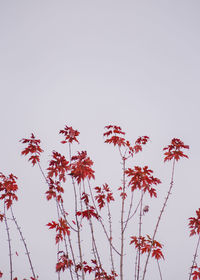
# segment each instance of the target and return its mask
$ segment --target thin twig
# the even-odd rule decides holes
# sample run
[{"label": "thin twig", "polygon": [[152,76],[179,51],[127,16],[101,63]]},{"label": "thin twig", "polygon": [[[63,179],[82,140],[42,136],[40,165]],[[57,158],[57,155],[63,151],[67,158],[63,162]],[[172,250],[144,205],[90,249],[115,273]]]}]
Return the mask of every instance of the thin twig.
[{"label": "thin twig", "polygon": [[196,247],[194,256],[191,268],[189,276],[189,280],[190,280],[192,276],[192,272],[196,261],[198,250],[198,249],[200,242],[200,233],[199,235],[197,245]]},{"label": "thin twig", "polygon": [[109,236],[104,224],[103,223],[103,222],[100,216],[97,208],[96,205],[93,194],[91,188],[90,183],[89,185],[89,181],[88,179],[88,184],[90,192],[91,197],[93,204],[93,205],[95,208],[96,213],[97,213],[100,218],[98,221],[99,221],[103,229],[109,243],[113,249],[119,256],[121,255],[119,251],[115,248],[112,242],[112,240],[110,240]]},{"label": "thin twig", "polygon": [[[59,209],[63,216],[67,224],[72,229],[77,232],[78,231],[74,229],[69,223],[66,218],[66,213],[65,215],[64,207],[61,207],[59,202],[58,202],[57,198],[55,198],[57,209],[58,217],[59,215],[58,209]],[[70,236],[68,236],[68,239],[69,243],[72,256],[72,258],[75,266],[76,260],[75,262],[75,257],[73,251],[73,245],[72,247]],[[42,168],[39,162],[38,161],[38,165],[41,172],[48,186],[49,186],[49,183],[47,178],[44,173]],[[77,280],[79,280],[79,276],[77,272],[76,271]],[[71,274],[71,271],[70,272]]]},{"label": "thin twig", "polygon": [[158,229],[159,224],[164,211],[167,204],[167,202],[171,193],[171,192],[173,185],[174,178],[175,164],[175,159],[173,160],[172,173],[171,177],[170,186],[168,192],[163,205],[159,216],[157,221],[153,235],[151,244],[150,249],[148,253],[144,269],[143,277],[142,280],[146,279],[145,278],[148,263],[151,252],[152,246],[153,248],[153,243],[155,239],[156,234]]},{"label": "thin twig", "polygon": [[[111,216],[110,207],[108,201],[106,201],[107,203],[108,218],[109,224],[109,239],[112,240],[112,220]],[[113,249],[111,243],[112,242],[109,242],[110,248],[110,256],[112,268],[113,271],[115,271],[114,263],[113,254]]]},{"label": "thin twig", "polygon": [[162,276],[160,265],[158,259],[157,262],[160,278],[162,280],[163,279]]},{"label": "thin twig", "polygon": [[139,237],[138,252],[138,262],[137,266],[138,264],[137,275],[137,280],[139,280],[140,270],[140,265],[141,249],[141,238],[142,222],[142,206],[144,205],[142,205],[144,193],[142,190],[141,197],[140,207],[139,220]]},{"label": "thin twig", "polygon": [[25,249],[27,257],[29,262],[33,277],[34,278],[36,279],[36,275],[34,271],[33,265],[30,257],[30,252],[28,250],[27,243],[26,245],[25,239],[16,219],[13,212],[12,206],[10,207],[12,218],[16,226],[21,238],[22,243],[23,242]]},{"label": "thin twig", "polygon": [[140,199],[134,211],[130,216],[128,214],[128,217],[126,221],[125,222],[124,231],[127,226],[128,221],[133,218],[137,211],[141,202],[141,199]]},{"label": "thin twig", "polygon": [[125,201],[125,197],[123,196],[125,192],[126,187],[125,174],[125,163],[126,159],[127,158],[123,157],[123,166],[122,171],[123,169],[123,174],[122,185],[123,183],[122,191],[123,195],[122,196],[121,213],[121,223],[120,221],[121,227],[121,240],[120,263],[120,280],[123,280],[123,269],[124,253],[124,215]]},{"label": "thin twig", "polygon": [[[78,244],[79,256],[81,265],[81,267],[83,263],[82,252],[81,242],[80,229],[80,224],[77,216],[78,206],[77,195],[75,183],[74,179],[71,175],[71,177],[73,188],[74,193],[75,207],[75,217],[77,228],[77,234]],[[71,143],[69,143],[69,150],[70,164],[71,166],[71,156],[72,158],[71,153],[72,155],[71,150]],[[82,280],[86,279],[85,278],[84,272],[82,268],[81,272],[82,274]],[[71,251],[73,247],[70,241],[70,245]],[[77,271],[77,279],[79,279],[79,276]]]},{"label": "thin twig", "polygon": [[11,244],[10,233],[7,220],[6,214],[6,210],[5,201],[4,202],[4,218],[6,229],[8,239],[9,255],[10,272],[10,279],[12,280],[13,278],[13,271],[12,256],[12,251]]},{"label": "thin twig", "polygon": [[[95,239],[94,232],[93,224],[91,219],[90,217],[89,222],[91,233],[92,238],[93,250],[94,250],[97,257],[98,265],[101,269],[102,271],[102,266],[100,257],[97,247]],[[83,189],[84,193],[86,193],[84,181],[83,182]],[[86,202],[86,208],[88,212],[89,210],[88,205]]]}]

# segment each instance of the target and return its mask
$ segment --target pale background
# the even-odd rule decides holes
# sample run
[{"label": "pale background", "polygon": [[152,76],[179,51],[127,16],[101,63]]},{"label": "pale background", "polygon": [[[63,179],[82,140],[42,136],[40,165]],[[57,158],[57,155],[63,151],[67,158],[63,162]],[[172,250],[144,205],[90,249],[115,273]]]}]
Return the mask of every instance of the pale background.
[{"label": "pale background", "polygon": [[[20,154],[22,146],[18,141],[24,137],[29,137],[32,131],[41,139],[45,152],[42,158],[42,166],[46,168],[52,149],[65,153],[65,148],[59,143],[61,139],[58,133],[66,124],[80,131],[80,146],[75,146],[73,151],[86,150],[95,163],[96,179],[94,186],[108,181],[114,188],[120,184],[120,159],[114,148],[103,143],[103,127],[108,124],[120,125],[127,133],[127,137],[133,141],[139,136],[148,135],[152,140],[145,148],[143,154],[139,155],[135,163],[148,164],[162,181],[158,199],[151,202],[149,215],[147,219],[148,233],[151,233],[169,185],[171,165],[163,163],[162,148],[167,145],[173,137],[181,138],[186,144],[190,145],[189,160],[182,160],[177,166],[175,174],[175,186],[160,227],[158,238],[164,245],[165,261],[161,263],[164,279],[187,279],[197,238],[189,238],[188,218],[194,215],[200,204],[199,168],[200,164],[199,154],[199,122],[200,86],[199,81],[200,59],[200,2],[196,0],[143,1],[95,0],[70,1],[34,0],[0,0],[0,94],[1,98],[0,123],[1,131],[0,160],[0,171],[6,174],[13,173],[19,178],[19,200],[14,209],[29,246],[35,269],[42,280],[56,280],[55,268],[56,250],[54,243],[54,236],[45,226],[55,214],[54,204],[46,202],[44,194],[47,187],[38,169],[31,166]],[[12,238],[20,257],[14,256],[16,263],[14,270],[19,277],[28,276],[29,269],[23,259],[24,251],[15,232]],[[5,230],[5,226],[1,223],[0,254],[0,271],[8,273],[8,254]],[[154,266],[149,271],[147,279],[159,279],[157,270]],[[127,266],[127,280],[131,279],[132,267]],[[10,279],[7,273],[3,280]]]}]

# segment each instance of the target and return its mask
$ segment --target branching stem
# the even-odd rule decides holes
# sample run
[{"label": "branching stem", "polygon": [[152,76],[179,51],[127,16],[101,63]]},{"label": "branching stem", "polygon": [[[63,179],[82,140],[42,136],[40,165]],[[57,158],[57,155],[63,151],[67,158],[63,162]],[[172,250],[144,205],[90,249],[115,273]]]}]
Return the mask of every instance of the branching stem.
[{"label": "branching stem", "polygon": [[192,272],[196,261],[198,250],[200,242],[200,233],[199,235],[197,245],[196,247],[194,256],[191,268],[189,276],[189,280],[190,280],[192,276]]},{"label": "branching stem", "polygon": [[36,275],[34,271],[34,270],[30,256],[30,252],[28,250],[27,243],[26,245],[25,239],[21,230],[21,229],[18,224],[13,212],[12,207],[12,206],[10,207],[12,218],[15,224],[20,235],[22,241],[24,245],[27,257],[29,262],[33,277],[34,278],[36,279]]},{"label": "branching stem", "polygon": [[10,270],[10,280],[14,279],[13,278],[13,271],[12,256],[12,251],[11,244],[10,233],[8,225],[6,213],[6,209],[5,202],[4,203],[4,220],[6,228],[7,235],[8,239],[9,258]]},{"label": "branching stem", "polygon": [[123,157],[123,163],[122,161],[123,166],[122,168],[123,172],[123,176],[122,183],[123,184],[122,191],[122,196],[121,213],[121,243],[120,260],[120,280],[123,280],[123,269],[124,253],[124,212],[125,202],[125,198],[124,196],[126,187],[125,174],[125,165],[126,159],[127,158]]},{"label": "branching stem", "polygon": [[174,179],[175,163],[175,159],[173,160],[172,173],[171,177],[170,186],[168,192],[163,205],[159,216],[158,219],[157,224],[156,224],[152,239],[151,246],[149,251],[147,257],[144,269],[143,277],[142,280],[146,279],[145,278],[148,263],[151,252],[152,246],[153,246],[153,242],[155,239],[156,234],[158,229],[159,224],[164,211],[167,204],[167,202],[171,193],[172,187],[173,187]]},{"label": "branching stem", "polygon": [[140,265],[141,249],[141,239],[142,223],[142,210],[143,202],[142,204],[143,200],[144,192],[142,191],[141,195],[140,206],[139,221],[139,239],[138,254],[138,261],[137,266],[138,264],[137,275],[137,280],[139,280],[140,270]]}]

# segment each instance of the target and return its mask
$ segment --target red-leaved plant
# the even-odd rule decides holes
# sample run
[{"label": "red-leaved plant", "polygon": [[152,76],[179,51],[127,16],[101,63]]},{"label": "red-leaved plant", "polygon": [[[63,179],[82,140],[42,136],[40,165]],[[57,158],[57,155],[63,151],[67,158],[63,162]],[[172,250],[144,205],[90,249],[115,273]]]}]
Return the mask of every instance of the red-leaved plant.
[{"label": "red-leaved plant", "polygon": [[[40,164],[40,157],[43,151],[40,145],[41,141],[32,133],[30,138],[20,140],[25,146],[21,154],[27,156],[33,166],[38,165],[47,186],[46,199],[55,201],[55,208],[57,212],[57,220],[52,220],[46,225],[49,229],[55,231],[55,243],[57,247],[57,262],[54,267],[60,280],[62,274],[66,274],[65,279],[83,279],[106,280],[127,279],[124,267],[126,263],[127,245],[135,251],[135,265],[132,272],[132,280],[145,279],[150,256],[157,262],[160,280],[162,276],[159,260],[164,260],[163,245],[155,239],[163,213],[166,207],[174,182],[175,163],[182,158],[189,158],[183,151],[190,148],[179,139],[174,138],[168,146],[164,148],[164,162],[172,160],[172,172],[170,186],[162,207],[152,235],[142,235],[143,216],[149,212],[149,206],[145,204],[146,196],[157,198],[157,188],[161,183],[149,166],[133,166],[132,162],[137,155],[149,141],[149,136],[138,137],[133,144],[125,138],[125,133],[120,126],[112,125],[105,126],[104,142],[113,145],[118,149],[122,167],[122,180],[117,192],[113,192],[113,187],[106,183],[95,185],[95,173],[93,167],[93,162],[86,151],[72,152],[72,145],[79,144],[78,137],[80,133],[67,125],[59,133],[65,138],[60,142],[68,146],[68,158],[56,151],[52,151],[52,157],[45,171]],[[18,187],[16,182],[17,177],[12,174],[6,176],[0,172],[0,199],[4,208],[0,213],[0,221],[5,222],[8,239],[10,274],[10,280],[17,280],[13,273],[12,249],[8,219],[9,210],[23,242],[32,272],[31,280],[39,278],[34,271],[27,245],[13,213],[12,204],[18,199],[16,193]],[[196,263],[198,247],[200,240],[200,209],[196,211],[197,217],[189,219],[190,236],[198,235],[198,241],[189,277],[195,280],[200,278],[200,268]],[[74,202],[74,207],[66,210],[68,203],[64,195],[66,185],[71,184],[72,195],[69,199]],[[114,217],[118,215],[119,219],[117,222],[118,230],[113,233]],[[138,225],[136,232],[132,232],[133,225]],[[137,213],[139,222],[135,222],[133,218]],[[142,255],[146,255],[146,261],[141,262]],[[101,232],[103,240],[98,240]],[[102,242],[106,243],[102,251]],[[0,279],[4,273],[0,271]],[[105,256],[109,256],[109,261]]]}]

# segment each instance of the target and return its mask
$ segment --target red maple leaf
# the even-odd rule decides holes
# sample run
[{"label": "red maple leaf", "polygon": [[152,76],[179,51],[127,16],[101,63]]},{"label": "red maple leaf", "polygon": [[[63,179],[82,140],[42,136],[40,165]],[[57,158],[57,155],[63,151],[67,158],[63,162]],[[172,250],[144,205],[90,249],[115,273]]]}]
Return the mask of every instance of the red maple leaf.
[{"label": "red maple leaf", "polygon": [[[125,132],[122,131],[121,127],[113,125],[109,125],[104,128],[107,130],[103,135],[109,139],[107,139],[106,138],[105,143],[114,144],[114,146],[118,145],[119,147],[127,145],[126,144],[125,138],[121,137],[121,135],[125,135]],[[108,138],[109,136],[111,138]]]},{"label": "red maple leaf", "polygon": [[65,220],[62,218],[60,218],[58,223],[54,221],[51,222],[46,225],[50,228],[48,229],[54,229],[55,227],[56,231],[57,232],[58,232],[55,238],[56,242],[56,244],[61,241],[63,240],[63,238],[66,234],[69,235],[70,235],[70,229],[68,225],[67,224],[66,220]]},{"label": "red maple leaf", "polygon": [[169,160],[175,159],[177,161],[182,157],[188,158],[188,156],[187,155],[183,153],[182,149],[189,149],[189,146],[184,144],[180,139],[174,138],[173,138],[170,145],[169,145],[162,150],[167,152],[164,153],[165,157],[164,158],[164,162],[167,161],[171,161]]},{"label": "red maple leaf", "polygon": [[66,269],[72,266],[73,264],[72,260],[67,257],[69,256],[63,253],[64,254],[60,256],[59,259],[59,260],[56,265],[56,272],[64,271]]},{"label": "red maple leaf", "polygon": [[145,166],[142,168],[138,166],[135,166],[134,169],[128,168],[125,172],[130,179],[128,185],[131,186],[131,190],[133,191],[137,189],[142,190],[149,193],[151,197],[153,197],[151,196],[157,197],[156,190],[151,186],[153,185],[157,185],[161,183],[161,181],[157,178],[152,176],[153,171],[148,168],[148,166]]},{"label": "red maple leaf", "polygon": [[61,131],[59,133],[64,135],[65,136],[65,140],[60,142],[63,144],[68,143],[73,143],[74,141],[78,143],[80,142],[77,139],[77,135],[78,137],[80,133],[76,130],[75,131],[72,127],[68,127],[67,124],[63,130],[59,130]]},{"label": "red maple leaf", "polygon": [[[6,176],[2,173],[0,173],[0,192],[3,192],[0,197],[0,200],[4,200],[5,203],[8,210],[10,208],[14,200],[16,200],[17,202],[18,198],[16,194],[15,194],[18,189],[18,186],[16,182],[17,178],[16,176],[15,176],[11,173],[10,175]],[[2,216],[1,214],[1,218],[2,220]]]},{"label": "red maple leaf", "polygon": [[131,236],[131,239],[130,244],[134,244],[136,249],[140,249],[141,253],[148,253],[150,250],[152,245],[152,252],[151,256],[158,260],[162,258],[164,259],[164,256],[161,250],[162,249],[162,245],[157,241],[155,239],[152,243],[152,240],[148,234],[147,237],[147,238],[142,236],[138,237],[134,236]]},{"label": "red maple leaf", "polygon": [[66,175],[65,177],[66,172],[70,170],[70,165],[68,161],[66,160],[64,156],[59,153],[55,151],[53,151],[52,156],[53,159],[50,161],[49,166],[47,169],[48,171],[48,178],[58,177],[60,181],[66,182]]},{"label": "red maple leaf", "polygon": [[148,136],[144,136],[140,137],[135,141],[135,145],[133,146],[131,146],[130,142],[124,139],[126,138],[123,137],[125,134],[125,132],[123,132],[120,126],[110,125],[109,125],[104,128],[107,130],[103,135],[106,139],[107,138],[104,142],[110,144],[114,144],[112,145],[120,147],[122,146],[126,148],[125,154],[127,150],[129,154],[129,156],[132,156],[140,151],[142,151],[142,145],[145,145],[149,139],[149,137]]},{"label": "red maple leaf", "polygon": [[70,175],[73,177],[74,177],[78,184],[80,184],[80,182],[87,178],[88,179],[95,178],[94,174],[94,170],[91,168],[93,164],[93,161],[87,156],[87,152],[85,151],[81,151],[83,152],[78,152],[78,154],[77,155],[72,157],[71,160],[72,161],[71,166],[71,171]]},{"label": "red maple leaf", "polygon": [[82,218],[87,218],[88,220],[92,218],[90,217],[95,217],[98,221],[99,217],[99,216],[96,212],[94,207],[92,206],[88,206],[88,209],[81,211],[77,211],[76,215],[78,216],[82,216]]},{"label": "red maple leaf", "polygon": [[193,271],[192,274],[193,277],[192,280],[199,280],[200,278],[200,267],[199,267],[196,265],[191,268],[193,269],[197,269]]},{"label": "red maple leaf", "polygon": [[112,201],[114,201],[113,193],[111,191],[107,183],[105,183],[102,188],[98,186],[96,187],[95,188],[97,195],[96,194],[95,198],[97,201],[99,208],[102,209],[105,205],[106,202],[109,203]]},{"label": "red maple leaf", "polygon": [[190,217],[189,220],[189,228],[191,229],[190,232],[190,236],[197,234],[200,234],[200,207],[196,212],[196,217]]},{"label": "red maple leaf", "polygon": [[24,144],[28,144],[28,145],[21,153],[21,154],[27,156],[25,155],[31,154],[29,161],[31,161],[33,165],[33,166],[37,163],[39,163],[40,159],[40,155],[43,151],[40,146],[40,140],[35,138],[34,134],[32,133],[30,138],[24,138],[19,141],[23,143]]},{"label": "red maple leaf", "polygon": [[162,258],[164,259],[164,257],[160,249],[159,248],[157,249],[153,249],[152,253],[152,257],[156,257],[154,258],[158,260]]},{"label": "red maple leaf", "polygon": [[82,200],[84,201],[87,206],[89,203],[89,195],[84,192],[83,193],[81,199]]}]

